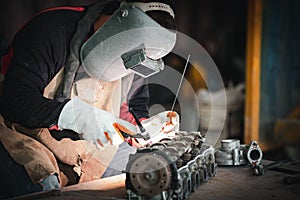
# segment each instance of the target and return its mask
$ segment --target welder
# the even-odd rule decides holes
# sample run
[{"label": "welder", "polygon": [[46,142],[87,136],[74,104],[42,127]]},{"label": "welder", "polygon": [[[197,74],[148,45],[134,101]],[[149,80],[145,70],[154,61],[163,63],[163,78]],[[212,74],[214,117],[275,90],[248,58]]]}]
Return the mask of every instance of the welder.
[{"label": "welder", "polygon": [[148,109],[147,105],[149,97],[147,78],[163,69],[164,65],[162,58],[170,53],[175,44],[176,38],[175,16],[172,7],[174,2],[170,0],[128,0],[124,1],[110,0],[102,0],[97,3],[82,7],[60,7],[48,9],[37,14],[17,32],[6,55],[2,59],[1,73],[5,77],[2,85],[0,111],[0,152],[1,162],[0,175],[1,191],[2,195],[13,196],[34,192],[53,189],[110,176],[121,171],[109,167],[112,163],[120,158],[124,159],[121,168],[125,168],[128,155],[143,145],[134,137],[137,132],[136,121],[128,109],[132,109],[140,120],[148,118]]}]

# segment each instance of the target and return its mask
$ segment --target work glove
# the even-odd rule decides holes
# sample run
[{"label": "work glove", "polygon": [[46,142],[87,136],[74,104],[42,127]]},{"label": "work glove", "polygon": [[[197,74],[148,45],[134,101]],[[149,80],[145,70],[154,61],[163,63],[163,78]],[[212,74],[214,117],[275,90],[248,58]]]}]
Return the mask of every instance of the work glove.
[{"label": "work glove", "polygon": [[161,139],[168,138],[174,136],[176,131],[179,131],[179,114],[173,111],[165,111],[157,114],[149,118],[142,121],[141,123],[144,128],[148,134],[149,134],[150,138],[147,142],[149,144],[155,143],[160,141]]},{"label": "work glove", "polygon": [[58,122],[58,128],[62,130],[63,129],[69,129],[74,131],[79,134],[80,138],[90,142],[96,145],[100,149],[109,144],[114,145],[119,145],[125,141],[129,143],[130,145],[139,147],[138,145],[131,136],[135,135],[137,131],[136,126],[128,122],[123,120],[116,117],[112,114],[106,111],[97,108],[83,101],[77,97],[75,97],[68,102],[61,111]]}]

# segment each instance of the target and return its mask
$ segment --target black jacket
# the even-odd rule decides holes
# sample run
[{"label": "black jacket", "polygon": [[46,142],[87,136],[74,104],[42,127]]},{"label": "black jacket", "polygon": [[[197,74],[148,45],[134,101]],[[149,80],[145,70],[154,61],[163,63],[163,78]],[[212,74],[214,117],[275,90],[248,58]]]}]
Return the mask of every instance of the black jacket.
[{"label": "black jacket", "polygon": [[[57,73],[64,65],[69,52],[70,41],[75,31],[78,20],[82,18],[85,9],[82,7],[62,7],[48,10],[40,13],[34,17],[24,26],[20,30],[16,35],[10,47],[10,55],[5,56],[5,62],[2,62],[3,66],[2,71],[5,75],[0,102],[0,111],[3,117],[8,120],[19,124],[29,128],[34,128],[49,127],[57,123],[61,110],[68,101],[60,102],[43,97],[43,93],[44,89]],[[130,95],[129,106],[133,107],[139,118],[148,117],[148,112],[147,105],[149,96],[147,85],[143,85],[138,91]],[[134,81],[133,87],[137,88],[142,81]],[[135,77],[136,80],[141,78]]]}]

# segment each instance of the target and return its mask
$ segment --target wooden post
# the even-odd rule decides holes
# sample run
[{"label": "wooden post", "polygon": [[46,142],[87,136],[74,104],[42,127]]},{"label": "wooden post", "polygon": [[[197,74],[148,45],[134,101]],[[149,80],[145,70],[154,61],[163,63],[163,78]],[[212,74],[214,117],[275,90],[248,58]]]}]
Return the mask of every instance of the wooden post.
[{"label": "wooden post", "polygon": [[259,140],[259,130],[260,108],[260,73],[261,51],[262,27],[262,0],[248,0],[248,14],[247,37],[247,44],[246,67],[246,82],[245,119],[245,127],[244,142],[248,144],[252,140]]}]

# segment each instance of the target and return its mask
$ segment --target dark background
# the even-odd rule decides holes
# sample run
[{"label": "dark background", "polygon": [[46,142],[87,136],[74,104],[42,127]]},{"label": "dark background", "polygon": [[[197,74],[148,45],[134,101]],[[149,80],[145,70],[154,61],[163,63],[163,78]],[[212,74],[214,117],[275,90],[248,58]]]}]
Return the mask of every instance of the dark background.
[{"label": "dark background", "polygon": [[[179,31],[187,35],[195,40],[205,48],[212,57],[219,69],[226,83],[231,79],[235,83],[244,81],[245,63],[245,47],[247,4],[247,0],[175,0],[175,6],[176,20]],[[42,0],[10,0],[8,1],[0,1],[0,21],[1,53],[2,54],[18,29],[31,18],[32,15],[43,9],[51,7],[67,5],[85,5],[98,1],[94,0],[50,0],[46,1]]]}]

